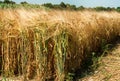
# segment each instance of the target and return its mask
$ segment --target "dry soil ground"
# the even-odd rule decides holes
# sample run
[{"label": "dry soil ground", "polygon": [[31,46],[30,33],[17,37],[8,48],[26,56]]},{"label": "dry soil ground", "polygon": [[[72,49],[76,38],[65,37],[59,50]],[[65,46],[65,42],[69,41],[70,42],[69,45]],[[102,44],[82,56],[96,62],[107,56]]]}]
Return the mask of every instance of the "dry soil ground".
[{"label": "dry soil ground", "polygon": [[107,56],[103,57],[102,58],[100,62],[100,65],[96,71],[94,71],[94,73],[90,75],[88,75],[81,79],[78,80],[81,81],[120,81],[120,41],[118,41],[116,46],[110,51],[108,52]]}]

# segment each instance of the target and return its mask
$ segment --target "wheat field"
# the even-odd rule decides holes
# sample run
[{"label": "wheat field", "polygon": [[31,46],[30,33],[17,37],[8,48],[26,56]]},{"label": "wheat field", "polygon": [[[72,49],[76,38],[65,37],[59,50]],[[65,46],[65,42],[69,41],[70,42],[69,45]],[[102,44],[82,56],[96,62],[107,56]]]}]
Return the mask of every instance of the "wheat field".
[{"label": "wheat field", "polygon": [[67,76],[69,72],[70,73],[74,72],[78,69],[82,69],[82,64],[85,60],[87,58],[91,56],[92,52],[99,52],[102,48],[102,46],[107,44],[116,40],[116,38],[120,36],[120,13],[114,11],[110,12],[103,12],[105,11],[100,12],[84,10],[85,11],[74,11],[48,10],[50,11],[35,9],[28,10],[20,8],[22,9],[1,9],[0,12],[0,75],[6,77],[13,77],[22,76],[21,80],[24,81],[34,79],[37,81],[44,81],[49,80],[62,81],[67,80]]}]

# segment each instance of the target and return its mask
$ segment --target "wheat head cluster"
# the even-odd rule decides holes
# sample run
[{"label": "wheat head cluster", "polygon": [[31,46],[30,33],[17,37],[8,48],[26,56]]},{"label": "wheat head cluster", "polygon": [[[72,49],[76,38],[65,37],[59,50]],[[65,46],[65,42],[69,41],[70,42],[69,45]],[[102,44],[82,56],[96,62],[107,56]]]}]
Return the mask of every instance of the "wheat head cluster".
[{"label": "wheat head cluster", "polygon": [[82,64],[85,60],[86,58],[90,57],[92,52],[97,52],[101,50],[101,46],[105,41],[105,44],[112,42],[114,42],[120,35],[120,13],[114,11],[108,12],[100,11],[102,12],[90,11],[86,10],[82,11],[75,11],[53,10],[45,10],[33,9],[29,10],[25,9],[0,9],[0,75],[3,75],[7,77],[18,76],[23,76],[23,79],[33,79],[33,78],[39,81],[45,81],[51,79],[55,80],[56,81],[64,81],[66,78],[67,74],[71,72],[75,72],[77,69],[81,69],[82,68]]}]

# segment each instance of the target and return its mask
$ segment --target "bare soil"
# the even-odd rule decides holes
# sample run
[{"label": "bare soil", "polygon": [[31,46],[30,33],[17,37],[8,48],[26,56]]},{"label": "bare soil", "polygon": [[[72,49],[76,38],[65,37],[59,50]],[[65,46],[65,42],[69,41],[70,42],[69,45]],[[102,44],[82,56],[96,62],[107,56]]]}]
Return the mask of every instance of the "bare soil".
[{"label": "bare soil", "polygon": [[100,62],[100,66],[95,70],[93,74],[89,75],[86,76],[78,80],[79,81],[120,81],[120,41],[112,50],[108,52],[107,56],[103,57],[102,58]]}]

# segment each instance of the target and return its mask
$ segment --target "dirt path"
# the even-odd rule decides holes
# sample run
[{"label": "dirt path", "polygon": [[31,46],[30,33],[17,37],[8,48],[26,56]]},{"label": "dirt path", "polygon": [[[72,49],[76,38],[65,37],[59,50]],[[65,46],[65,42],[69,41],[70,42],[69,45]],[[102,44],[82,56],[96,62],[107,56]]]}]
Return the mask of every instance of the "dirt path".
[{"label": "dirt path", "polygon": [[100,62],[101,62],[100,66],[98,68],[92,75],[88,75],[85,77],[81,79],[78,80],[81,81],[120,81],[120,41],[115,48],[110,52],[109,52],[107,56],[103,57],[102,58]]}]

